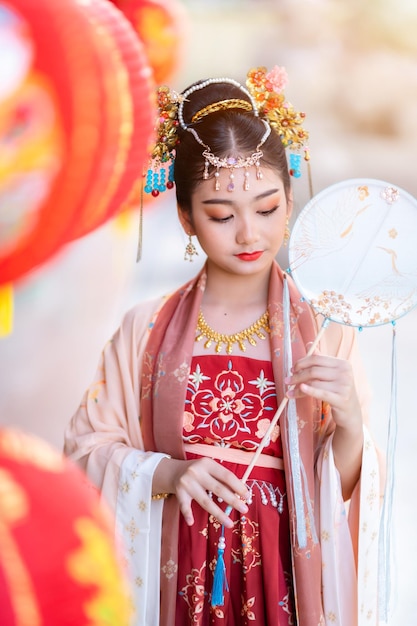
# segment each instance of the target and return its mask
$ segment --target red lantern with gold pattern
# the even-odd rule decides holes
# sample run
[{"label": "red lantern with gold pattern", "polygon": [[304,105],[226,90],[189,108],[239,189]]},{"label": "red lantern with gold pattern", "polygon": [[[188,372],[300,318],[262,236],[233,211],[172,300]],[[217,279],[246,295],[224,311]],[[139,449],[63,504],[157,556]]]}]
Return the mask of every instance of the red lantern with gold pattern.
[{"label": "red lantern with gold pattern", "polygon": [[118,7],[132,24],[140,39],[144,44],[148,59],[154,73],[155,83],[160,84],[170,79],[181,64],[189,26],[188,15],[182,2],[175,0],[113,0],[114,4]]},{"label": "red lantern with gold pattern", "polygon": [[132,612],[128,583],[115,542],[110,513],[101,502],[97,491],[78,467],[66,459],[46,442],[31,434],[9,428],[0,428],[0,613],[2,626],[74,626],[127,626],[131,624]]},{"label": "red lantern with gold pattern", "polygon": [[123,208],[140,178],[153,130],[154,115],[153,78],[144,47],[130,23],[108,0],[77,2],[73,0],[39,0],[35,3],[24,0],[0,0],[0,36],[5,53],[0,60],[0,284],[14,281],[46,260],[64,244],[95,229]]}]

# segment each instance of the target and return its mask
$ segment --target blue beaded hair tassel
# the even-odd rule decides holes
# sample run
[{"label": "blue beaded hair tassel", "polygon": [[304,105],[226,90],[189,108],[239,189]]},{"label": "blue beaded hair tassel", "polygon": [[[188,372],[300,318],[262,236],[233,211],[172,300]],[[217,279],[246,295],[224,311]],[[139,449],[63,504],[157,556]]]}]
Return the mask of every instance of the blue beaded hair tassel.
[{"label": "blue beaded hair tassel", "polygon": [[289,156],[290,163],[289,172],[294,178],[300,178],[301,176],[301,155],[293,152],[291,152]]},{"label": "blue beaded hair tassel", "polygon": [[[161,193],[168,189],[172,189],[174,185],[174,162],[171,156],[169,166],[167,165],[167,161],[163,162],[162,161],[152,167],[149,167],[147,171],[145,184],[144,188],[144,192],[150,194],[154,197],[156,197]],[[168,172],[168,181],[167,178],[167,170]]]},{"label": "blue beaded hair tassel", "polygon": [[[301,154],[294,152],[289,152],[289,174],[295,178],[301,178]],[[312,176],[310,162],[310,155],[309,148],[306,146],[304,149],[304,159],[307,163],[308,181],[310,197],[312,199],[314,194],[313,189]]]},{"label": "blue beaded hair tassel", "polygon": [[[174,157],[171,153],[170,157],[158,160],[154,160],[153,165],[148,168],[146,174],[143,173],[142,178],[140,200],[139,235],[137,254],[136,261],[140,261],[142,254],[142,240],[143,218],[143,193],[150,194],[154,197],[158,197],[160,193],[165,191],[174,187]],[[168,181],[167,178],[167,171],[168,173]]]}]

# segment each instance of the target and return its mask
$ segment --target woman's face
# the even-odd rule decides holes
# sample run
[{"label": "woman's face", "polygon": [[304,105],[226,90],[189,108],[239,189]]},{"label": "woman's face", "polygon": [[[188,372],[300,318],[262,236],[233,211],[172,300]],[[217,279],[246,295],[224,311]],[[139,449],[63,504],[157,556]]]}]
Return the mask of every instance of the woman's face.
[{"label": "woman's face", "polygon": [[219,171],[220,190],[216,192],[214,179],[202,181],[197,187],[192,196],[192,225],[185,214],[180,211],[180,218],[186,234],[195,234],[208,258],[208,265],[230,274],[249,275],[268,270],[276,256],[283,242],[287,216],[291,213],[291,200],[287,201],[283,183],[278,173],[270,169],[262,169],[262,179],[256,179],[256,170],[254,166],[249,169],[249,189],[244,191],[244,169],[234,170],[234,191],[227,191],[231,170],[222,167]]}]

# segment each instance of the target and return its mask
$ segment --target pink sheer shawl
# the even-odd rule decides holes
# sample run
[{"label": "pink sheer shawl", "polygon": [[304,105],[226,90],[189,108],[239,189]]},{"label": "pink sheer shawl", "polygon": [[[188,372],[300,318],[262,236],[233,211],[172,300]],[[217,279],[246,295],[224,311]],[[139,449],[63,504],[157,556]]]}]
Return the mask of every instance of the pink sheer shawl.
[{"label": "pink sheer shawl", "polygon": [[[146,450],[165,452],[175,458],[186,459],[182,439],[183,416],[187,381],[191,363],[197,318],[206,282],[206,273],[204,267],[197,277],[180,289],[169,298],[159,313],[149,338],[143,360],[141,410],[141,424]],[[321,595],[321,563],[320,544],[313,541],[311,529],[307,524],[307,546],[301,549],[297,546],[295,512],[289,456],[287,420],[284,413],[280,419],[283,452],[289,502],[294,570],[294,582],[300,626],[317,626],[324,623]],[[177,593],[178,533],[179,508],[176,498],[170,497],[165,501],[162,526],[161,579],[161,626],[172,626],[175,621],[175,605]],[[306,472],[311,505],[314,511],[314,469],[318,450],[325,437],[334,427],[331,420],[322,420],[321,405],[307,398],[297,402],[300,455]],[[278,264],[274,263],[270,275],[268,303],[271,330],[270,337],[274,376],[279,402],[284,393],[283,336],[283,274]],[[316,334],[316,325],[309,306],[303,302],[293,283],[289,278],[291,309],[291,337],[294,362],[306,355],[305,345],[313,341]],[[310,517],[305,509],[305,518]]]}]

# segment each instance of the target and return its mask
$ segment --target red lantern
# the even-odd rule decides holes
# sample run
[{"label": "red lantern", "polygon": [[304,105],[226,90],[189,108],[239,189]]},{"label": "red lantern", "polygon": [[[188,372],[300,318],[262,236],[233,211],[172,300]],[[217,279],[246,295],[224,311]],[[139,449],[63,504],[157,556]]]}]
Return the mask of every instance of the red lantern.
[{"label": "red lantern", "polygon": [[184,45],[187,38],[188,28],[188,16],[182,2],[175,0],[113,0],[114,4],[119,8],[132,24],[140,39],[144,44],[149,62],[153,70],[156,84],[161,84],[172,76],[181,64],[184,51]]},{"label": "red lantern", "polygon": [[12,70],[6,80],[0,64],[0,285],[15,280],[46,260],[66,242],[90,232],[122,209],[140,178],[152,134],[155,113],[153,97],[153,79],[144,48],[128,20],[108,0],[94,0],[84,3],[67,0],[39,0],[35,3],[25,0],[0,1],[0,29],[7,34],[6,43],[12,51]]},{"label": "red lantern", "polygon": [[70,626],[75,625],[106,626],[131,624],[131,605],[128,586],[114,540],[110,514],[101,504],[97,490],[87,480],[79,468],[63,458],[61,454],[38,437],[11,428],[0,428],[0,610],[2,626],[30,625],[35,626]]}]

